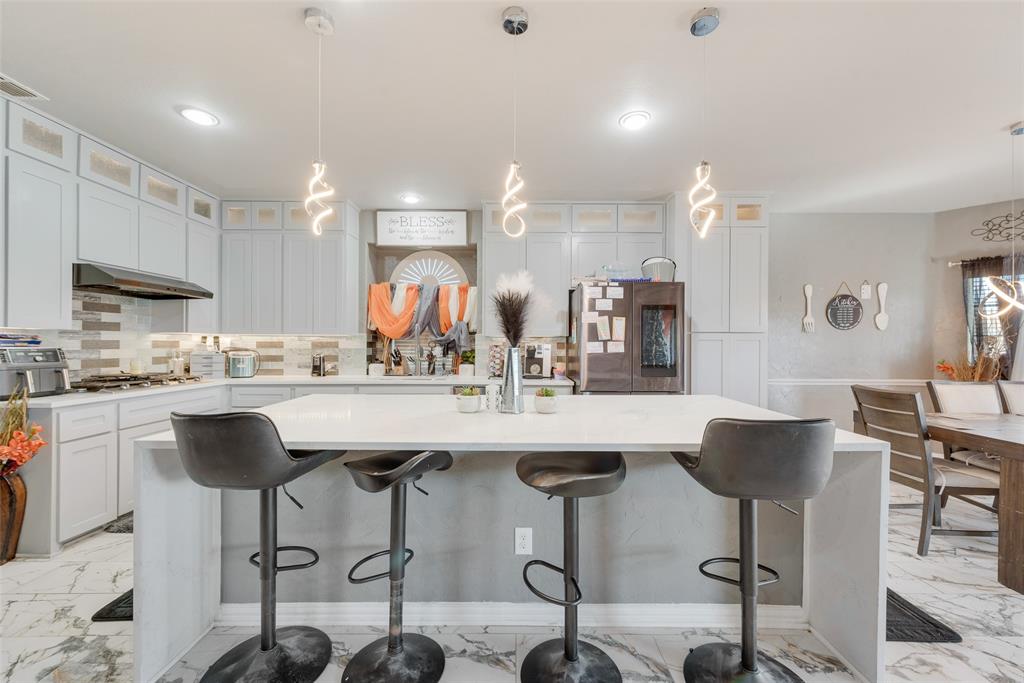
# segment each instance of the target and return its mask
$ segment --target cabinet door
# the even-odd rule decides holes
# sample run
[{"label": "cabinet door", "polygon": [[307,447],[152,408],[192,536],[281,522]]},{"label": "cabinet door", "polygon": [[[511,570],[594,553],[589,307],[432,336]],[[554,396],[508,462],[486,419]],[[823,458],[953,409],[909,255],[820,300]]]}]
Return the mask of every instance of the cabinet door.
[{"label": "cabinet door", "polygon": [[617,260],[628,268],[631,277],[641,277],[641,264],[646,258],[664,255],[664,238],[662,234],[639,234],[618,235],[617,240],[618,245]]},{"label": "cabinet door", "polygon": [[163,209],[143,203],[140,207],[139,226],[139,270],[181,279],[186,278],[187,266],[187,233],[185,217]]},{"label": "cabinet door", "polygon": [[187,190],[187,197],[186,214],[190,220],[193,220],[219,227],[220,212],[218,200],[194,188],[189,187]]},{"label": "cabinet door", "polygon": [[731,223],[732,227],[743,226],[763,227],[768,225],[768,218],[767,203],[765,197],[733,197],[731,201]]},{"label": "cabinet door", "polygon": [[613,204],[577,204],[572,206],[572,232],[616,232],[618,221],[618,206]]},{"label": "cabinet door", "polygon": [[79,176],[133,196],[138,196],[139,188],[139,162],[81,135],[79,154]]},{"label": "cabinet door", "polygon": [[346,247],[350,237],[340,233],[311,238],[316,240],[313,285],[314,289],[313,332],[317,334],[345,334],[346,309],[360,299],[354,287],[349,289],[350,278],[346,268]]},{"label": "cabinet door", "polygon": [[528,233],[526,241],[526,268],[533,275],[535,299],[528,324],[527,334],[531,336],[567,337],[568,302],[570,282],[571,255],[569,234],[547,233]]},{"label": "cabinet door", "polygon": [[618,206],[618,232],[657,233],[664,233],[664,204],[650,203],[652,204],[627,204]]},{"label": "cabinet door", "polygon": [[603,266],[613,263],[617,260],[618,248],[617,236],[613,234],[606,234],[582,235],[574,234],[571,239],[572,265],[572,277],[587,277],[596,276],[600,277],[603,273]]},{"label": "cabinet door", "polygon": [[526,268],[526,240],[522,238],[511,238],[501,233],[488,233],[483,236],[482,280],[483,285],[479,293],[483,312],[481,330],[485,336],[503,337],[495,317],[491,297],[495,290],[499,276],[503,274],[510,275]]},{"label": "cabinet door", "polygon": [[483,204],[483,228],[484,232],[492,232],[499,233],[503,232],[502,227],[502,217],[504,213],[500,204],[491,203]]},{"label": "cabinet door", "polygon": [[10,327],[54,329],[71,329],[72,267],[77,219],[76,182],[74,176],[49,165],[15,154],[7,156],[6,325]]},{"label": "cabinet door", "polygon": [[81,181],[79,187],[78,258],[134,270],[139,270],[139,200],[88,181]]},{"label": "cabinet door", "polygon": [[727,336],[724,396],[742,402],[763,407],[767,404],[766,369],[766,340],[763,334],[731,334]]},{"label": "cabinet door", "polygon": [[111,521],[117,516],[118,454],[117,434],[113,432],[70,442],[62,443],[57,447],[59,459],[58,476],[58,541],[62,542],[92,530]]},{"label": "cabinet door", "polygon": [[142,164],[140,171],[139,198],[144,201],[166,209],[178,214],[185,214],[186,192],[184,184],[166,175]]},{"label": "cabinet door", "polygon": [[246,230],[252,228],[252,209],[251,202],[243,201],[226,201],[222,203],[222,226],[224,230]]},{"label": "cabinet door", "polygon": [[281,229],[282,225],[281,202],[271,202],[261,201],[259,202],[252,202],[252,228],[263,230],[276,230]]},{"label": "cabinet door", "polygon": [[730,232],[729,264],[729,330],[733,332],[764,332],[767,324],[768,232],[767,228],[733,227]]},{"label": "cabinet door", "polygon": [[220,314],[224,332],[239,333],[249,332],[252,327],[252,267],[253,263],[252,236],[249,232],[224,232],[222,236]]},{"label": "cabinet door", "polygon": [[[283,235],[283,332],[291,334],[308,334],[313,332],[314,320],[315,297],[318,293],[315,265],[318,246],[317,237],[311,234],[298,233]],[[257,270],[255,276],[260,277],[261,273]]]},{"label": "cabinet door", "polygon": [[8,116],[8,147],[13,150],[53,165],[66,171],[74,173],[77,167],[78,135],[72,130],[16,104],[11,101]]},{"label": "cabinet door", "polygon": [[727,351],[726,346],[726,334],[693,334],[691,340],[690,394],[724,395],[726,386],[726,380],[725,376]]},{"label": "cabinet door", "polygon": [[729,256],[730,236],[729,228],[711,228],[704,239],[694,238],[691,242],[691,328],[693,332],[724,332],[729,330],[729,274],[730,260]]},{"label": "cabinet door", "polygon": [[252,269],[251,276],[252,308],[252,333],[279,333],[282,329],[282,235],[278,233],[252,233]]},{"label": "cabinet door", "polygon": [[343,315],[341,333],[346,334],[365,334],[365,330],[362,324],[362,318],[366,303],[366,296],[361,287],[360,268],[361,257],[364,248],[358,236],[345,232],[345,238],[343,272],[344,282],[343,292],[346,298],[343,307]]},{"label": "cabinet door", "polygon": [[210,333],[219,329],[221,248],[219,231],[211,226],[189,221],[187,228],[188,237],[187,252],[187,280],[213,292],[214,298],[210,300],[191,300],[187,302],[187,331],[195,333]]},{"label": "cabinet door", "polygon": [[142,438],[170,430],[171,425],[168,419],[164,421],[121,430],[118,434],[117,481],[117,503],[116,514],[120,516],[132,511],[134,507],[134,480],[135,441]]},{"label": "cabinet door", "polygon": [[572,225],[572,206],[567,204],[530,204],[526,210],[525,218],[528,232],[534,233],[553,232],[570,232]]}]

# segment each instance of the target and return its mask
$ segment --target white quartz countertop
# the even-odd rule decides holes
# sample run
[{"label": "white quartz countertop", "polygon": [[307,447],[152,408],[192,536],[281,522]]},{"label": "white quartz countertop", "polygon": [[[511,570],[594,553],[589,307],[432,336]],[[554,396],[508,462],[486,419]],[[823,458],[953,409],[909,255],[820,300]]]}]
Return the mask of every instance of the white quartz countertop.
[{"label": "white quartz countertop", "polygon": [[[182,385],[160,386],[147,388],[93,392],[78,392],[52,396],[32,397],[29,405],[33,409],[58,409],[111,401],[141,398],[155,395],[227,386],[344,386],[361,385],[430,386],[478,386],[501,383],[500,379],[481,376],[465,377],[450,376],[428,377],[399,376],[373,377],[362,375],[336,375],[321,377],[305,375],[284,375],[245,378],[206,380]],[[566,379],[524,379],[524,386],[573,387],[575,383]]]},{"label": "white quartz countertop", "polygon": [[[458,413],[454,396],[362,395],[317,395],[313,394],[255,410],[272,418],[286,447],[293,449],[393,450],[406,449],[441,449],[459,451],[589,450],[612,451],[645,451],[694,450],[699,448],[706,423],[713,418],[785,419],[789,416],[720,397],[701,395],[667,395],[559,396],[556,414],[538,414],[533,408],[533,396],[526,396],[527,411],[519,416],[485,411],[473,414]],[[836,436],[836,451],[878,451],[889,448],[887,443],[838,429]],[[135,441],[141,446],[159,448],[174,447],[174,435],[169,431]]]}]

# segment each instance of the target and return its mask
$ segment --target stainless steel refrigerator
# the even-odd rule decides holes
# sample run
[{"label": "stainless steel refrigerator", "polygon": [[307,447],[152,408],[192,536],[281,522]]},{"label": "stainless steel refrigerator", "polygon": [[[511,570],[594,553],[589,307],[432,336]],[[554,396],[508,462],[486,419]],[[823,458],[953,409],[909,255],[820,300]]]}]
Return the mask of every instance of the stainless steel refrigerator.
[{"label": "stainless steel refrigerator", "polygon": [[606,283],[582,284],[570,291],[567,376],[575,382],[576,393],[683,393],[683,304],[683,283],[665,282],[646,283]]}]

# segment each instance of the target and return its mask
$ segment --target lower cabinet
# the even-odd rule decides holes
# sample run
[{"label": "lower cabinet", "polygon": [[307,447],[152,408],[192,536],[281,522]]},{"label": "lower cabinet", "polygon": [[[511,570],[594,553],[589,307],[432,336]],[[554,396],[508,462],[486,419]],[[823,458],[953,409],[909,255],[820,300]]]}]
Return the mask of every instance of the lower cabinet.
[{"label": "lower cabinet", "polygon": [[750,404],[765,407],[767,403],[766,355],[767,341],[765,334],[723,333],[693,333],[691,340],[691,393],[718,395]]},{"label": "lower cabinet", "polygon": [[257,408],[292,399],[292,388],[288,386],[255,386],[253,387],[230,387],[231,395],[230,404],[231,408]]},{"label": "lower cabinet", "polygon": [[169,420],[122,430],[118,433],[117,497],[117,516],[128,513],[134,509],[134,445],[136,440],[172,429]]},{"label": "lower cabinet", "polygon": [[118,436],[114,432],[58,444],[58,478],[59,482],[58,541],[62,542],[112,521],[117,516],[118,474]]}]

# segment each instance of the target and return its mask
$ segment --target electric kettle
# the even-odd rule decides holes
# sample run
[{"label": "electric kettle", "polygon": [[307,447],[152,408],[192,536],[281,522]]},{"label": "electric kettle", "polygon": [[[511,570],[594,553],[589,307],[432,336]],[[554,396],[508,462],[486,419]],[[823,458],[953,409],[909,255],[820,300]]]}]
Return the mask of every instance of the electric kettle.
[{"label": "electric kettle", "polygon": [[231,378],[250,378],[256,375],[260,366],[260,357],[258,351],[247,349],[235,349],[227,351],[228,376]]}]

